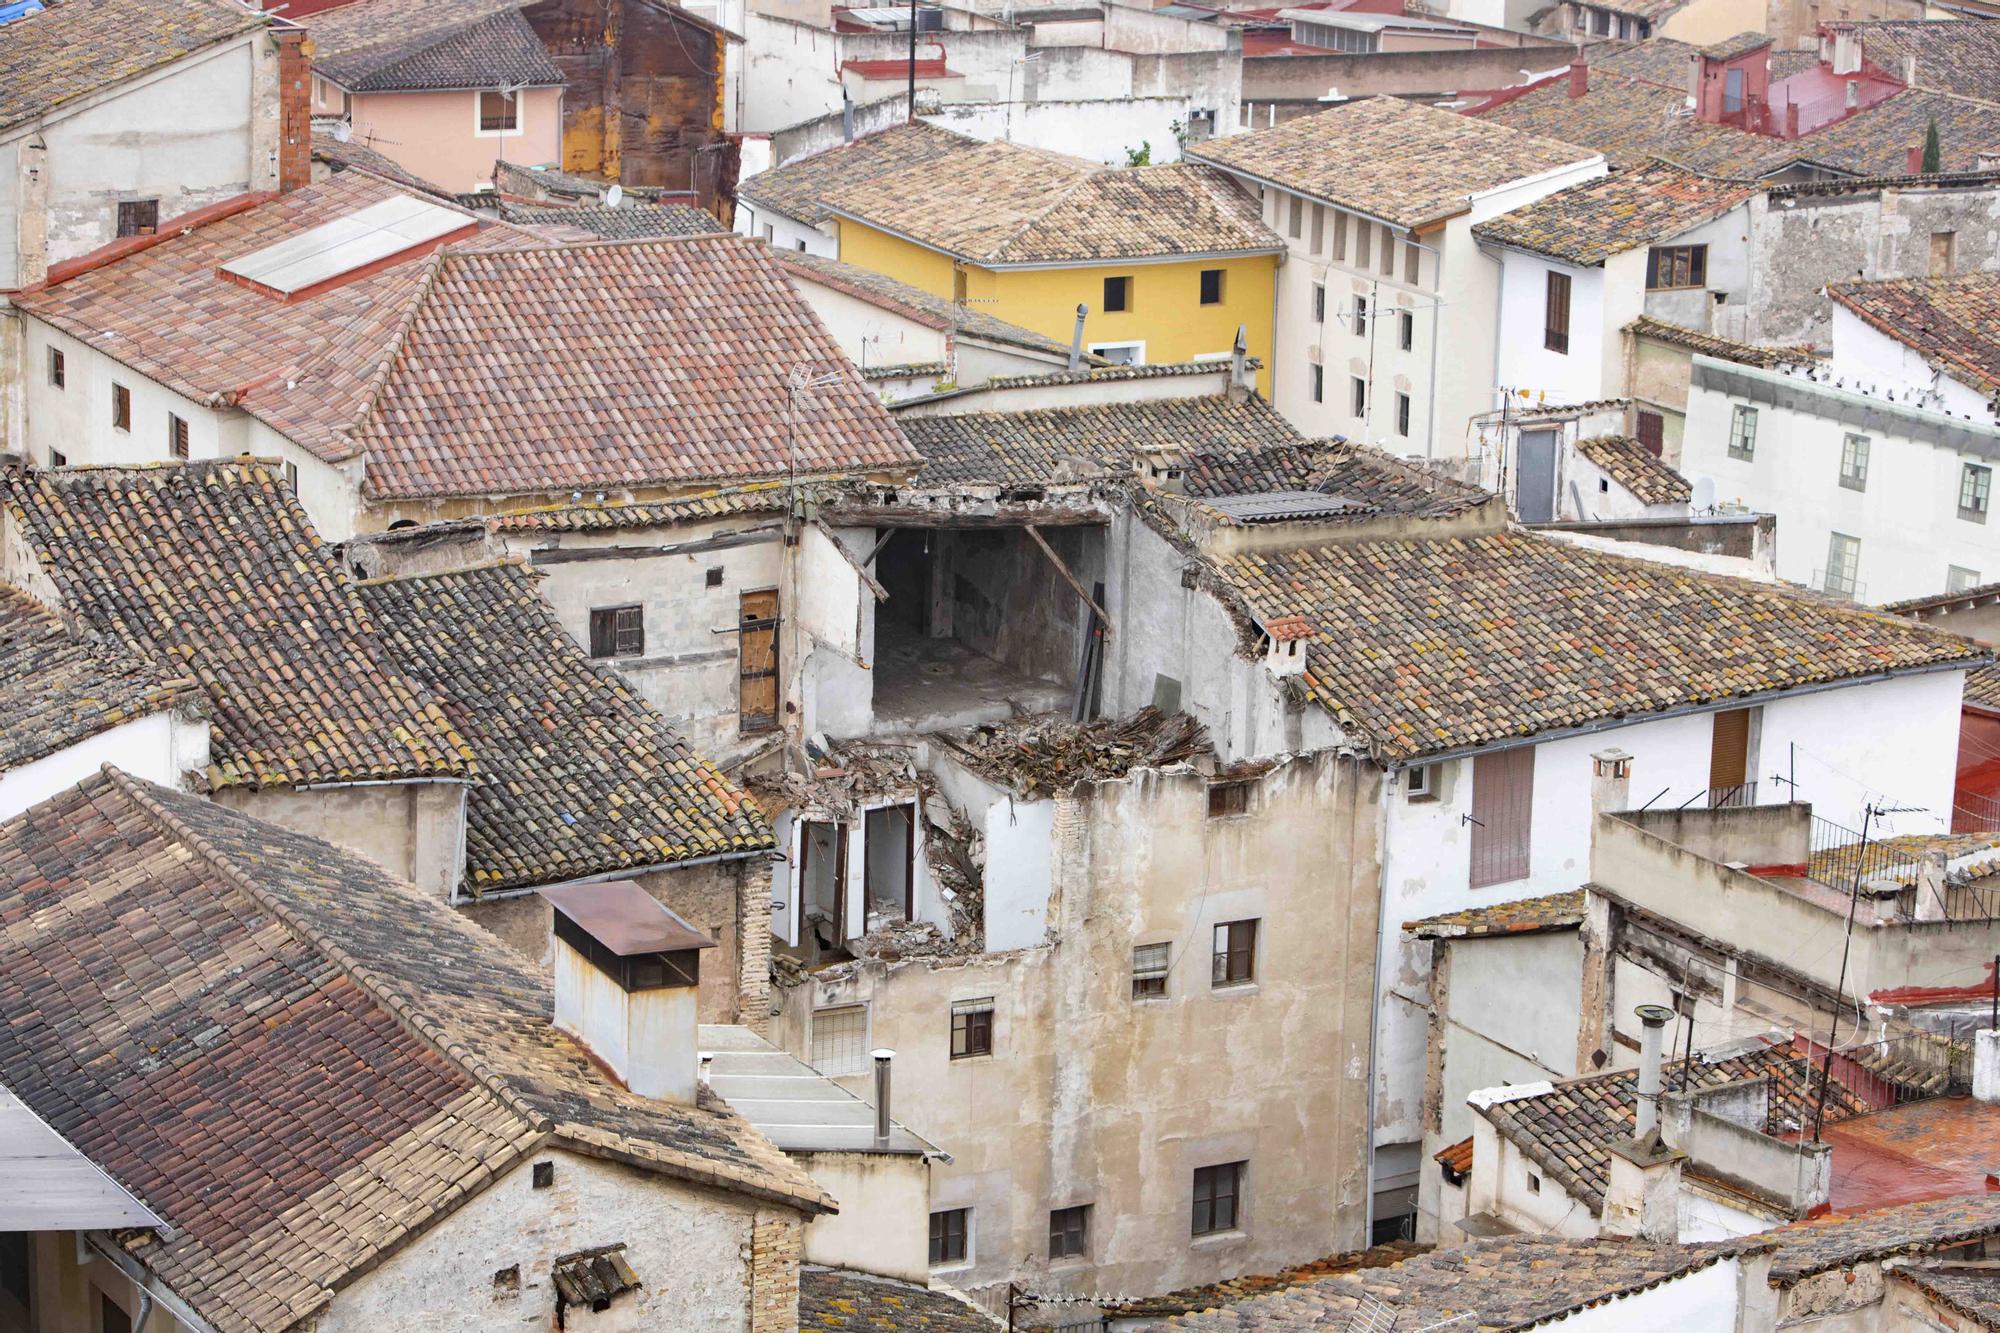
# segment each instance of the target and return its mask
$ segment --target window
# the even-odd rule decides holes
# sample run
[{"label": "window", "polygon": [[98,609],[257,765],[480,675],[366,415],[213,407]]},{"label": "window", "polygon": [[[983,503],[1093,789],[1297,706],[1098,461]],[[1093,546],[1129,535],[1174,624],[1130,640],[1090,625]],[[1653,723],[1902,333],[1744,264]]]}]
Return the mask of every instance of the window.
[{"label": "window", "polygon": [[1723,99],[1723,110],[1726,115],[1742,112],[1744,106],[1745,72],[1741,67],[1732,67],[1725,70],[1725,83]]},{"label": "window", "polygon": [[1839,481],[1840,487],[1858,491],[1865,490],[1871,442],[1868,437],[1850,433],[1844,436],[1840,466]]},{"label": "window", "polygon": [[61,349],[49,348],[48,381],[54,387],[61,389],[66,387],[66,367],[65,354]]},{"label": "window", "polygon": [[131,396],[128,386],[112,382],[112,425],[115,430],[129,431],[131,423]]},{"label": "window", "polygon": [[1706,245],[1654,247],[1649,250],[1646,283],[1648,291],[1704,287],[1706,279]]},{"label": "window", "polygon": [[1408,351],[1413,349],[1414,337],[1414,316],[1413,312],[1406,310],[1399,313],[1399,330],[1398,345],[1401,350]]},{"label": "window", "polygon": [[1733,409],[1727,451],[1729,457],[1748,461],[1754,458],[1757,431],[1758,411],[1755,407],[1738,404]]},{"label": "window", "polygon": [[1316,283],[1312,285],[1311,308],[1311,320],[1317,324],[1323,324],[1325,319],[1325,302],[1326,290],[1324,284]]},{"label": "window", "polygon": [[1365,419],[1367,411],[1368,387],[1366,381],[1358,377],[1351,377],[1351,415]]},{"label": "window", "polygon": [[1396,245],[1392,228],[1383,224],[1380,246],[1380,270],[1382,274],[1391,276],[1395,273]]},{"label": "window", "polygon": [[1367,298],[1356,296],[1352,320],[1352,331],[1358,337],[1368,337],[1368,318],[1369,310]]},{"label": "window", "polygon": [[185,460],[190,457],[189,423],[177,415],[170,413],[168,417],[168,438],[170,453],[173,458]]},{"label": "window", "polygon": [[994,1006],[993,997],[953,1002],[951,1014],[951,1059],[957,1059],[991,1055]]},{"label": "window", "polygon": [[1858,589],[1858,567],[1860,540],[1854,537],[1836,532],[1830,534],[1828,557],[1822,580],[1822,591],[1848,596],[1854,596]]},{"label": "window", "polygon": [[1551,270],[1547,273],[1544,349],[1566,355],[1569,348],[1571,277],[1567,274]]},{"label": "window", "polygon": [[50,466],[57,468],[65,467],[68,463],[67,455],[61,451],[51,449],[50,454]]},{"label": "window", "polygon": [[724,567],[708,567],[705,572],[705,586],[709,588],[716,588],[724,585]]},{"label": "window", "polygon": [[643,607],[636,605],[615,606],[590,610],[590,655],[595,658],[642,655],[644,647]]},{"label": "window", "polygon": [[1290,238],[1297,239],[1302,236],[1303,226],[1303,200],[1297,196],[1289,196],[1289,210],[1288,233]]},{"label": "window", "polygon": [[1051,1210],[1049,1221],[1049,1256],[1050,1260],[1084,1257],[1088,1252],[1088,1204]]},{"label": "window", "polygon": [[1417,286],[1420,282],[1420,249],[1416,242],[1407,242],[1404,248],[1404,280],[1408,285]]},{"label": "window", "polygon": [[1404,771],[1404,789],[1406,798],[1411,801],[1430,801],[1438,799],[1436,765],[1418,765]]},{"label": "window", "polygon": [[99,1333],[132,1333],[132,1326],[129,1314],[106,1294],[99,1291],[98,1298],[100,1307],[99,1322]]},{"label": "window", "polygon": [[1111,342],[1090,344],[1087,349],[1092,354],[1115,364],[1136,366],[1145,364],[1145,343],[1141,341],[1127,342]]},{"label": "window", "polygon": [[1344,212],[1336,211],[1334,215],[1333,238],[1333,258],[1337,261],[1345,261],[1347,254],[1348,217]]},{"label": "window", "polygon": [[1637,413],[1637,437],[1641,445],[1656,458],[1663,457],[1664,441],[1664,419],[1662,414],[1640,409]]},{"label": "window", "polygon": [[1201,1236],[1238,1229],[1242,1186],[1247,1162],[1239,1161],[1198,1168],[1194,1172],[1191,1234]]},{"label": "window", "polygon": [[1208,818],[1232,817],[1245,814],[1248,810],[1250,782],[1212,782],[1208,788]]},{"label": "window", "polygon": [[969,1209],[958,1208],[932,1212],[929,1216],[929,1262],[932,1267],[965,1263],[969,1257]]},{"label": "window", "polygon": [[33,1239],[31,1232],[0,1232],[0,1296],[12,1302],[11,1309],[4,1301],[0,1301],[0,1312],[12,1313],[21,1328],[34,1327],[31,1283]]},{"label": "window", "polygon": [[1356,221],[1356,245],[1355,266],[1364,270],[1369,267],[1371,260],[1371,248],[1374,231],[1374,224],[1364,221]]},{"label": "window", "polygon": [[1217,988],[1249,984],[1255,980],[1255,962],[1258,921],[1254,919],[1217,924],[1213,929],[1212,987]]},{"label": "window", "polygon": [[1311,400],[1315,403],[1320,403],[1324,401],[1324,367],[1314,363],[1310,368],[1310,392]]},{"label": "window", "polygon": [[862,1073],[867,1069],[866,1054],[867,1010],[862,1004],[814,1009],[811,1021],[810,1065],[820,1073],[829,1077],[839,1077]]},{"label": "window", "polygon": [[117,237],[153,236],[158,231],[159,201],[155,199],[120,202],[117,207]]},{"label": "window", "polygon": [[1949,276],[1955,271],[1955,232],[1932,232],[1930,239],[1929,275],[1934,277]]},{"label": "window", "polygon": [[1133,950],[1132,998],[1136,1000],[1166,997],[1170,963],[1171,944],[1163,942],[1137,946]]},{"label": "window", "polygon": [[1200,305],[1216,305],[1222,303],[1224,286],[1224,271],[1220,269],[1205,269],[1200,272]]},{"label": "window", "polygon": [[1410,433],[1411,417],[1411,397],[1405,393],[1399,392],[1395,394],[1396,402],[1396,432],[1399,436],[1408,437]]},{"label": "window", "polygon": [[1981,576],[1978,571],[1958,566],[1948,566],[1947,592],[1953,594],[1964,592],[1973,588],[1980,586]]},{"label": "window", "polygon": [[295,497],[298,493],[299,473],[298,466],[291,462],[285,462],[284,467],[285,480],[287,487]]},{"label": "window", "polygon": [[1131,279],[1128,275],[1104,278],[1103,287],[1103,309],[1109,313],[1130,311]]},{"label": "window", "polygon": [[509,133],[518,131],[520,127],[518,94],[502,91],[483,91],[478,94],[478,108],[479,128],[482,133]]},{"label": "window", "polygon": [[1323,250],[1325,226],[1325,207],[1315,204],[1312,211],[1311,238],[1311,251],[1315,256]]},{"label": "window", "polygon": [[1984,524],[1989,506],[1991,478],[1992,471],[1990,467],[1966,462],[1962,468],[1958,505],[1959,518]]},{"label": "window", "polygon": [[1539,1193],[1541,1188],[1541,1178],[1536,1174],[1531,1172],[1526,1175],[1527,1190],[1531,1193]]},{"label": "window", "polygon": [[1478,754],[1473,761],[1470,835],[1470,887],[1475,888],[1521,880],[1529,873],[1535,747],[1531,745]]}]

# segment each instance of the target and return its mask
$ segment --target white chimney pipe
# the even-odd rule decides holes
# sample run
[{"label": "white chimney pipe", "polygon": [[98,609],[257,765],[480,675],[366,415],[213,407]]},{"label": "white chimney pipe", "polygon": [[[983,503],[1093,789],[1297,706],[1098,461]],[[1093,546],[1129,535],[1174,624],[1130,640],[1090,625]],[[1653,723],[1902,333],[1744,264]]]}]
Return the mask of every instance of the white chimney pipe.
[{"label": "white chimney pipe", "polygon": [[891,1125],[890,1095],[891,1091],[891,1064],[895,1053],[892,1049],[882,1048],[870,1052],[874,1061],[875,1085],[875,1143],[877,1148],[886,1148],[890,1137]]},{"label": "white chimney pipe", "polygon": [[1640,1064],[1638,1073],[1635,1140],[1643,1140],[1658,1127],[1658,1104],[1662,1089],[1662,1045],[1665,1026],[1674,1016],[1674,1012],[1664,1005],[1639,1005],[1635,1011],[1642,1023]]}]

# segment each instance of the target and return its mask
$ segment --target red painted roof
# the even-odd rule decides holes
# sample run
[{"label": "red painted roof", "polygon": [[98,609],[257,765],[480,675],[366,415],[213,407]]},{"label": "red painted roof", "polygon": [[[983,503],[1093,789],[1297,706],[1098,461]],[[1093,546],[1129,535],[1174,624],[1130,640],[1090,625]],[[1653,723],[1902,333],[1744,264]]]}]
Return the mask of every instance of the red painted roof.
[{"label": "red painted roof", "polygon": [[[900,79],[910,77],[911,62],[907,59],[850,59],[842,63],[842,71],[851,71],[868,80]],[[915,62],[915,73],[918,78],[958,77],[957,72],[948,70],[943,56],[932,59],[919,59]]]},{"label": "red painted roof", "polygon": [[1850,1212],[1989,1191],[1990,1173],[2000,1161],[2000,1109],[1968,1097],[1941,1097],[1859,1116],[1826,1125],[1822,1136],[1833,1148],[1832,1206],[1836,1211]]}]

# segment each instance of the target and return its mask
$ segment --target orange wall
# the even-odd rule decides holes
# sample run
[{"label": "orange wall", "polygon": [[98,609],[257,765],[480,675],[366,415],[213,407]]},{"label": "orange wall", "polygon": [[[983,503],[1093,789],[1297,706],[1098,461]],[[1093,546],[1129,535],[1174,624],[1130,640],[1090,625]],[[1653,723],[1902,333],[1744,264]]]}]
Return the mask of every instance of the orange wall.
[{"label": "orange wall", "polygon": [[[354,140],[369,145],[416,176],[451,192],[469,191],[490,181],[496,159],[526,164],[554,163],[561,159],[562,89],[526,89],[521,96],[521,133],[502,136],[477,133],[477,94],[472,91],[356,94],[351,97],[351,118]],[[315,80],[315,114],[339,114],[341,99],[338,89],[328,89],[331,97],[321,97],[320,81]]]}]

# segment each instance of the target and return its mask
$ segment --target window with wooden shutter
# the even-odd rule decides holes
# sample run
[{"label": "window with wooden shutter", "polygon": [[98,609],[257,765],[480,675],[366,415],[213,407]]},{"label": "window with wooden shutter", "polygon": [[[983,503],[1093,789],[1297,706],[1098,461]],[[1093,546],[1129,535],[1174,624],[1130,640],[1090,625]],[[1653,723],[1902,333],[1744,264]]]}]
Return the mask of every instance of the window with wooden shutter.
[{"label": "window with wooden shutter", "polygon": [[1735,709],[1714,713],[1709,778],[1710,794],[1708,804],[1714,807],[1752,804],[1746,791],[1749,749],[1752,729],[1752,709]]},{"label": "window with wooden shutter", "polygon": [[1475,888],[1518,880],[1528,876],[1530,865],[1534,760],[1534,746],[1523,746],[1512,749],[1480,754],[1474,759],[1470,843],[1470,886]]},{"label": "window with wooden shutter", "polygon": [[1637,413],[1637,437],[1641,445],[1656,458],[1663,456],[1664,442],[1664,420],[1662,414],[1642,410]]},{"label": "window with wooden shutter", "polygon": [[1545,349],[1563,354],[1569,351],[1571,277],[1567,274],[1552,270],[1547,273],[1545,321]]},{"label": "window with wooden shutter", "polygon": [[739,729],[744,732],[767,731],[777,725],[778,662],[777,633],[779,621],[779,598],[776,589],[742,593],[739,598]]},{"label": "window with wooden shutter", "polygon": [[636,604],[612,607],[594,608],[590,611],[590,655],[595,658],[642,655],[644,650],[643,609]]}]

